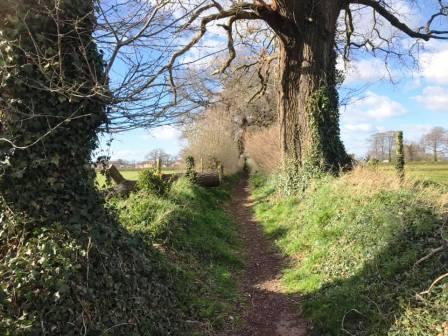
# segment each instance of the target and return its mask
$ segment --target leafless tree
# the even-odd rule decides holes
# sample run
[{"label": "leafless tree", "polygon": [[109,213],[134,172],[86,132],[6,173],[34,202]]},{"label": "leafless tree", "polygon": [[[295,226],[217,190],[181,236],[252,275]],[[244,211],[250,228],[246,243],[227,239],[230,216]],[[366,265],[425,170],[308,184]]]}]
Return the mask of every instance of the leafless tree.
[{"label": "leafless tree", "polygon": [[372,135],[369,140],[370,145],[369,152],[369,156],[375,159],[383,161],[383,160],[387,160],[391,162],[393,158],[395,150],[395,131],[388,131],[386,132],[379,132]]},{"label": "leafless tree", "polygon": [[212,169],[216,168],[218,163],[224,164],[227,173],[233,173],[241,168],[240,161],[240,154],[238,146],[238,135],[237,131],[240,127],[234,121],[229,113],[221,106],[214,106],[209,109],[193,122],[187,125],[184,132],[184,136],[187,141],[187,145],[184,151],[184,157],[189,156],[193,156],[199,165],[201,158],[205,169]]},{"label": "leafless tree", "polygon": [[404,145],[404,153],[406,161],[418,161],[425,160],[426,157],[425,148],[421,145],[417,143],[413,142],[409,142]]},{"label": "leafless tree", "polygon": [[[94,38],[93,42],[101,52],[103,64],[89,64],[88,46],[80,43],[80,56],[74,55],[74,65],[80,69],[85,66],[89,70],[90,76],[89,81],[95,83],[92,90],[86,91],[84,83],[78,82],[65,75],[65,63],[60,60],[65,56],[64,43],[74,36],[62,33],[68,24],[78,28],[75,35],[82,37],[83,33],[80,23],[64,22],[61,1],[55,0],[46,6],[36,6],[40,12],[44,11],[49,20],[56,25],[57,41],[49,50],[40,48],[42,35],[32,27],[32,13],[23,13],[22,24],[26,27],[34,45],[33,49],[26,50],[27,66],[31,69],[37,68],[42,76],[38,76],[26,83],[30,90],[37,90],[54,94],[59,96],[59,100],[73,102],[96,99],[107,105],[107,117],[102,127],[102,131],[119,132],[141,127],[150,128],[178,122],[182,116],[202,107],[197,101],[192,102],[190,97],[180,95],[175,107],[172,98],[171,87],[167,78],[169,58],[181,43],[175,33],[191,11],[179,16],[173,15],[173,10],[179,6],[176,0],[165,0],[144,1],[136,0],[90,0],[97,5],[92,7],[96,18]],[[0,136],[0,140],[8,149],[23,150],[40,142],[57,129],[76,119],[88,117],[75,112],[70,117],[55,123],[48,123],[49,127],[25,143],[17,143],[11,138]],[[33,118],[54,118],[39,111],[31,101],[12,101],[0,100],[1,108],[26,120]],[[1,48],[0,55],[0,73],[8,75],[7,63],[1,61],[12,48],[22,48],[20,40],[3,41],[0,35]],[[97,68],[102,68],[100,79],[97,75]],[[169,68],[182,71],[181,65]],[[179,92],[184,88],[180,85]]]},{"label": "leafless tree", "polygon": [[[103,54],[106,77],[97,80],[96,90],[87,94],[71,83],[58,76],[58,45],[50,58],[37,49],[28,56],[42,67],[42,73],[51,73],[50,85],[41,88],[41,83],[33,83],[38,89],[59,92],[68,99],[79,99],[92,95],[103,98],[108,104],[107,119],[103,129],[110,132],[118,132],[140,127],[151,127],[183,121],[184,116],[204,109],[212,102],[196,92],[197,86],[202,85],[205,92],[213,93],[216,84],[199,83],[204,77],[204,63],[217,78],[233,68],[258,67],[259,94],[264,93],[271,74],[275,72],[279,94],[278,115],[284,157],[293,159],[301,163],[311,159],[327,166],[342,166],[347,158],[339,136],[339,121],[337,95],[334,87],[341,81],[335,67],[337,52],[347,61],[362,51],[385,57],[386,65],[398,61],[410,60],[422,41],[448,38],[448,32],[440,19],[447,17],[447,6],[444,0],[425,1],[425,11],[434,10],[428,19],[415,27],[407,23],[409,18],[400,14],[395,0],[277,0],[267,3],[262,0],[247,1],[183,0],[96,0],[96,13],[97,21],[95,39]],[[208,51],[208,34],[219,47]],[[47,13],[57,22],[59,16],[56,8]],[[418,1],[404,0],[411,7],[418,8]],[[200,69],[202,76],[191,76],[191,69]],[[245,59],[245,64],[234,64],[235,59]],[[229,54],[224,60],[220,56],[224,50]],[[10,143],[17,148],[29,145]],[[49,63],[53,70],[49,72],[45,69]],[[35,116],[38,111],[31,111],[30,115]],[[315,113],[308,113],[311,107]],[[49,129],[41,135],[46,136]]]},{"label": "leafless tree", "polygon": [[167,165],[170,160],[170,155],[160,148],[159,148],[151,150],[148,154],[147,154],[145,158],[150,161],[155,166],[158,160],[160,160],[162,165]]},{"label": "leafless tree", "polygon": [[432,153],[433,162],[437,162],[443,154],[444,155],[448,150],[448,131],[441,127],[433,127],[427,134],[423,135],[421,142],[423,146]]}]

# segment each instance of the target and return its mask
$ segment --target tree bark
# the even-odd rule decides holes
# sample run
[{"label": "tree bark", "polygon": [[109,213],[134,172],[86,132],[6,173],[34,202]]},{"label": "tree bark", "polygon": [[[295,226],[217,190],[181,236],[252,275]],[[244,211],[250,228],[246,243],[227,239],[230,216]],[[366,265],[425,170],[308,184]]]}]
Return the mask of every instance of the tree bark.
[{"label": "tree bark", "polygon": [[3,80],[0,92],[0,137],[9,139],[23,149],[13,148],[3,141],[0,145],[0,196],[18,213],[25,213],[36,226],[40,223],[63,222],[79,211],[77,205],[81,206],[92,202],[94,172],[91,166],[91,152],[96,148],[98,127],[105,121],[105,109],[101,98],[96,95],[99,90],[97,83],[103,80],[102,60],[92,40],[95,19],[93,13],[94,2],[85,0],[67,1],[43,0],[38,2],[27,0],[7,0],[3,9],[4,15],[0,21],[1,41],[5,50],[0,56],[0,64],[6,64],[0,70],[0,76]]},{"label": "tree bark", "polygon": [[342,2],[333,0],[309,1],[282,0],[277,2],[278,9],[277,16],[268,21],[280,39],[280,48],[279,73],[280,77],[279,94],[279,117],[281,142],[284,162],[291,162],[298,167],[306,165],[316,166],[324,170],[337,170],[349,164],[350,160],[340,139],[337,82],[335,42],[336,25]]}]

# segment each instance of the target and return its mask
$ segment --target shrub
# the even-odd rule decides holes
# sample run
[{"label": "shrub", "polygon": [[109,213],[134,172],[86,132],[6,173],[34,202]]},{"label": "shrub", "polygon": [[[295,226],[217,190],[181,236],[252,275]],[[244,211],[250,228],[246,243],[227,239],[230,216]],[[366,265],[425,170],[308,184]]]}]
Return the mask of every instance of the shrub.
[{"label": "shrub", "polygon": [[195,169],[195,162],[194,157],[190,155],[185,158],[186,169],[186,173],[185,175],[187,178],[188,179],[193,182],[196,181],[197,175],[197,173]]},{"label": "shrub", "polygon": [[150,168],[144,170],[140,173],[138,178],[137,185],[140,189],[148,192],[153,193],[159,196],[163,196],[166,193],[167,185],[162,178],[157,172],[156,170]]},{"label": "shrub", "polygon": [[284,165],[276,176],[276,180],[277,190],[284,195],[289,196],[302,193],[313,183],[327,175],[318,167],[311,165],[305,164],[304,166],[297,168],[297,165],[292,163],[288,163]]}]

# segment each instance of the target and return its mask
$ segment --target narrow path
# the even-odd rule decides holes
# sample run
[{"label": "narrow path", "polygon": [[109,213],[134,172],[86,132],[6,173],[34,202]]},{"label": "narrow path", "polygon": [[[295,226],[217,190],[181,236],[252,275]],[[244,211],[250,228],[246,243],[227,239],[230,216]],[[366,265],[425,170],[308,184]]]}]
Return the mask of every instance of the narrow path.
[{"label": "narrow path", "polygon": [[248,302],[246,310],[243,314],[243,323],[239,330],[235,330],[225,333],[226,336],[307,336],[307,322],[297,314],[298,310],[297,302],[299,298],[294,298],[285,294],[280,282],[282,265],[284,261],[280,255],[275,252],[270,241],[266,239],[259,224],[254,219],[251,208],[252,204],[247,179],[242,179],[237,187],[229,209],[240,224],[240,230],[245,252],[246,263],[244,276],[241,287],[242,295],[246,296]]}]

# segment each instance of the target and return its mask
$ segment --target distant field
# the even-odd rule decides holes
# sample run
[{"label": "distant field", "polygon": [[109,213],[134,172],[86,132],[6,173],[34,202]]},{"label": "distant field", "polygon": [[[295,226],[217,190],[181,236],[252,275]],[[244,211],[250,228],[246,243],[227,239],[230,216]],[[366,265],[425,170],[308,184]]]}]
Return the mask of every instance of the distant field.
[{"label": "distant field", "polygon": [[[120,170],[120,172],[126,180],[137,180],[140,173],[143,169],[134,169],[132,170]],[[100,186],[104,186],[105,182],[105,178],[101,173],[97,173],[97,181]],[[177,172],[176,170],[164,169],[161,171],[164,173],[172,173]]]},{"label": "distant field", "polygon": [[[439,183],[448,184],[448,162],[439,162],[435,163],[427,162],[413,162],[406,164],[406,172],[407,176],[416,178],[420,180],[428,180],[433,181]],[[379,169],[392,172],[394,168],[392,164],[380,164]]]}]

